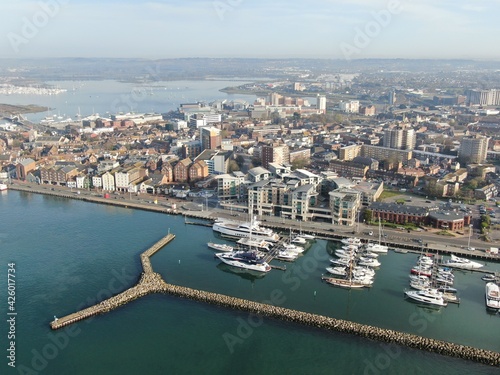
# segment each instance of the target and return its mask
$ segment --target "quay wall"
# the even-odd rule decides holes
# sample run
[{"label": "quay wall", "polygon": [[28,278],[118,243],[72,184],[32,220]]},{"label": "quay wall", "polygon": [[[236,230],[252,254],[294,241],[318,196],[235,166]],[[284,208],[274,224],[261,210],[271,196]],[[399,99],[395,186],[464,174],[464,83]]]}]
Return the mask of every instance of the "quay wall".
[{"label": "quay wall", "polygon": [[[146,204],[138,202],[127,202],[120,199],[106,198],[99,196],[80,195],[59,190],[53,190],[34,188],[20,184],[11,184],[8,189],[73,199],[89,202],[129,208],[174,215],[182,215],[203,220],[214,220],[209,211],[200,212],[192,211],[188,211],[182,212],[178,210],[174,210],[161,205],[150,204]],[[442,255],[447,255],[454,254],[458,256],[465,256],[476,259],[496,262],[500,261],[500,257],[482,252],[478,251],[467,251],[454,246],[435,248],[431,244],[423,249],[427,252],[438,253]],[[345,233],[328,231],[317,228],[312,229],[305,227],[301,228],[304,233],[315,233],[318,238],[329,240],[339,240],[354,235],[351,233]],[[422,250],[420,245],[415,244],[408,242],[385,240],[382,244],[392,247],[405,249],[418,252]],[[293,223],[280,223],[267,221],[263,220],[262,225],[276,230],[289,231],[290,227]]]},{"label": "quay wall", "polygon": [[163,290],[164,293],[197,301],[269,317],[285,321],[323,329],[357,335],[366,338],[422,350],[473,361],[494,366],[500,366],[500,353],[428,338],[406,333],[371,326],[324,316],[246,300],[210,292],[202,291],[175,285],[167,284]]}]

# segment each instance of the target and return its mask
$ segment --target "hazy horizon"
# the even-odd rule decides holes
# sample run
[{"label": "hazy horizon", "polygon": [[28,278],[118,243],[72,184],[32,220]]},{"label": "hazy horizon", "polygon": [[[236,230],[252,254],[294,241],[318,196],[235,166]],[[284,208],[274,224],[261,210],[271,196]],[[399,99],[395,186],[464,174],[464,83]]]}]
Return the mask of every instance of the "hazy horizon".
[{"label": "hazy horizon", "polygon": [[10,15],[3,22],[0,46],[3,58],[100,58],[137,58],[154,59],[177,58],[244,58],[393,59],[449,59],[500,60],[500,51],[494,47],[491,38],[500,31],[500,25],[496,20],[496,11],[500,10],[500,0],[488,0],[472,4],[463,0],[452,1],[408,0],[332,0],[295,2],[254,0],[184,1],[151,1],[140,3],[130,0],[120,1],[42,0],[36,1],[21,0],[1,5],[5,14]]}]

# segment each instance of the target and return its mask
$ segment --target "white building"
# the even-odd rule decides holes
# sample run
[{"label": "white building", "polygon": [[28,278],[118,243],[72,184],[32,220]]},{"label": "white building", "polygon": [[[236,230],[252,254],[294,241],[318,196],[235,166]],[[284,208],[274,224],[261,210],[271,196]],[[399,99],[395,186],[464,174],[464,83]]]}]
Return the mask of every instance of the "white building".
[{"label": "white building", "polygon": [[353,100],[351,101],[345,102],[341,101],[339,104],[339,109],[342,111],[349,113],[358,113],[359,111],[359,101],[355,101]]},{"label": "white building", "polygon": [[189,126],[188,125],[187,121],[181,120],[173,120],[170,124],[172,125],[173,129],[173,130],[178,131],[184,129],[185,129]]},{"label": "white building", "polygon": [[318,95],[317,98],[317,106],[318,112],[322,113],[326,113],[326,97],[323,95]]},{"label": "white building", "polygon": [[102,188],[102,177],[101,175],[97,175],[92,177],[92,183],[95,188]]},{"label": "white building", "polygon": [[101,175],[102,181],[102,189],[108,191],[114,191],[116,187],[114,174],[110,173],[110,171],[108,171]]}]

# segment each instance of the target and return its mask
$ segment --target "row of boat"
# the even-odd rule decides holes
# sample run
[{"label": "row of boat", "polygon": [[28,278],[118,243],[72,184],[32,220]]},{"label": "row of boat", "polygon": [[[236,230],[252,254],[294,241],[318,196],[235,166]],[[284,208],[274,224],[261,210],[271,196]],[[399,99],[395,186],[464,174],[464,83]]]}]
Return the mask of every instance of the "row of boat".
[{"label": "row of boat", "polygon": [[375,274],[375,268],[379,267],[381,263],[377,260],[379,253],[387,253],[388,249],[385,246],[368,243],[364,245],[359,238],[352,237],[341,240],[342,248],[335,250],[334,254],[337,258],[330,259],[332,266],[326,268],[326,272],[334,276],[322,277],[324,281],[331,285],[349,289],[358,289],[372,286]]},{"label": "row of boat", "polygon": [[439,267],[437,261],[434,256],[421,254],[417,260],[417,264],[411,269],[409,278],[411,290],[404,291],[406,297],[418,302],[430,305],[441,306],[447,306],[448,302],[460,302],[456,295],[457,290],[453,288],[454,280],[453,270],[448,267]]},{"label": "row of boat", "polygon": [[[279,235],[270,229],[261,227],[259,222],[253,220],[248,223],[240,223],[227,220],[217,220],[212,227],[214,231],[231,238],[237,238],[237,248],[226,244],[208,243],[209,247],[220,252],[214,255],[223,262],[231,266],[263,273],[269,272],[272,268],[265,260],[265,252],[270,252],[280,239]],[[484,266],[483,264],[453,255],[439,266],[436,258],[430,255],[421,255],[418,259],[416,265],[411,269],[410,280],[411,290],[405,290],[405,296],[415,301],[429,305],[440,306],[447,306],[448,302],[459,302],[456,294],[457,290],[453,288],[454,280],[454,274],[451,268],[468,269],[478,269]],[[352,237],[341,240],[343,246],[335,251],[336,258],[329,261],[333,264],[326,269],[331,276],[321,278],[329,284],[348,289],[355,289],[369,287],[373,284],[375,270],[380,264],[377,258],[380,253],[387,253],[387,246],[370,242],[363,244],[359,238]],[[280,260],[291,261],[295,260],[304,249],[296,244],[303,245],[315,236],[307,235],[295,235],[291,232],[288,242],[280,244],[278,250],[273,250],[273,257]],[[489,309],[500,310],[500,292],[497,280],[484,279],[488,281],[485,288],[485,295],[486,305]]]},{"label": "row of boat", "polygon": [[[314,236],[308,234],[294,235],[291,231],[288,243],[277,243],[280,239],[279,235],[270,229],[261,227],[259,222],[253,219],[251,222],[242,223],[219,219],[213,224],[213,230],[226,237],[236,239],[236,247],[225,244],[219,244],[210,242],[206,245],[213,249],[221,252],[214,255],[226,264],[236,267],[253,271],[264,272],[270,272],[271,266],[266,262],[266,258],[273,259],[273,258],[284,261],[294,261],[305,249],[301,246],[306,244],[308,240],[314,239]],[[264,253],[271,253],[269,256]]]},{"label": "row of boat", "polygon": [[[454,280],[454,276],[453,271],[450,267],[467,270],[478,269],[484,266],[483,264],[453,255],[452,254],[450,259],[438,265],[437,259],[430,255],[421,255],[417,261],[417,265],[411,269],[410,280],[410,285],[412,290],[405,290],[405,296],[415,301],[429,305],[440,306],[447,306],[447,302],[460,302],[456,295],[457,290],[453,288]],[[500,311],[500,293],[497,276],[492,274],[487,274],[481,278],[487,282],[485,289],[485,295],[486,307],[493,310]]]}]

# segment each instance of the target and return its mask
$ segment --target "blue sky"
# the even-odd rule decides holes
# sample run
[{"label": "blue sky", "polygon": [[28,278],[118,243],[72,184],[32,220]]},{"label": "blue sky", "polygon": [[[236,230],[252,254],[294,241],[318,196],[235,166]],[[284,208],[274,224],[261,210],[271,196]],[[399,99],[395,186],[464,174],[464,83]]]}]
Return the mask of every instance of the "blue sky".
[{"label": "blue sky", "polygon": [[457,0],[266,0],[200,0],[146,1],[20,0],[12,1],[0,0],[3,17],[0,27],[0,57],[132,57],[155,58],[186,57],[369,58],[457,58],[500,59],[500,49],[498,45],[500,0],[469,1]]}]

